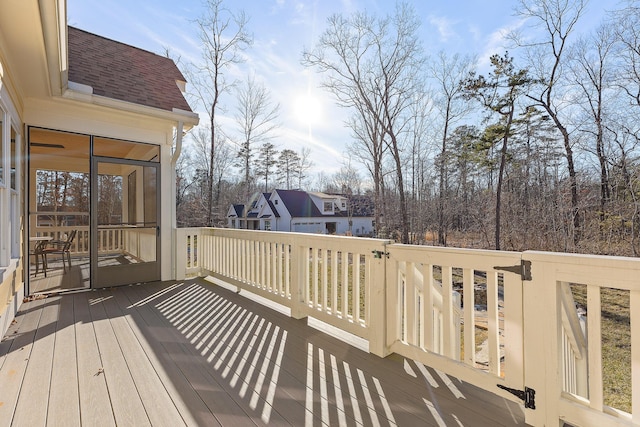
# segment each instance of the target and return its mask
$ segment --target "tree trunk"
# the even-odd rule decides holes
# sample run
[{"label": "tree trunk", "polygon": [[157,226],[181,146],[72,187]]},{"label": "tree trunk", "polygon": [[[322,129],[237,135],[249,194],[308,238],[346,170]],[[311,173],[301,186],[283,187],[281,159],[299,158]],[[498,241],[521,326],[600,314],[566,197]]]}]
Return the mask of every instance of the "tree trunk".
[{"label": "tree trunk", "polygon": [[401,224],[401,242],[406,244],[409,243],[409,223],[405,193],[403,181],[402,166],[399,147],[398,146],[397,140],[394,134],[389,134],[392,144],[392,148],[396,169],[396,174],[398,182]]},{"label": "tree trunk", "polygon": [[447,171],[447,155],[446,144],[448,135],[448,131],[450,110],[450,102],[448,102],[445,113],[445,117],[440,160],[440,176],[438,212],[438,243],[443,246],[447,245],[446,237],[447,231],[447,227],[445,213],[445,201],[448,184]]},{"label": "tree trunk", "polygon": [[504,174],[506,162],[510,128],[513,118],[513,110],[512,108],[508,117],[502,144],[501,153],[500,166],[496,191],[495,224],[495,250],[501,250],[501,198]]},{"label": "tree trunk", "polygon": [[216,101],[214,101],[211,106],[210,123],[211,130],[210,153],[208,177],[207,212],[207,226],[212,227],[213,225],[213,201],[214,179],[215,150],[215,113]]},{"label": "tree trunk", "polygon": [[569,175],[570,181],[571,200],[572,220],[574,230],[573,239],[574,246],[581,240],[581,226],[578,203],[577,175],[575,168],[572,149],[568,132],[564,127],[559,124],[558,125],[561,130],[563,137]]}]

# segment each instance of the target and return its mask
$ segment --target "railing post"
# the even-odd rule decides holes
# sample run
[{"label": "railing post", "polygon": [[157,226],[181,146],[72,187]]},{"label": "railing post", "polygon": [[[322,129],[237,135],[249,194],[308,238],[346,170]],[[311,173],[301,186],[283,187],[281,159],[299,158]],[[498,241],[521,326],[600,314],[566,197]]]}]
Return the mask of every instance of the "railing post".
[{"label": "railing post", "polygon": [[371,265],[370,270],[367,275],[370,281],[369,289],[370,293],[369,332],[369,352],[380,357],[385,357],[390,354],[389,347],[387,340],[387,332],[389,327],[395,327],[386,323],[391,320],[388,312],[387,297],[387,291],[388,279],[387,274],[388,270],[394,270],[386,265],[391,262],[388,260],[387,243],[385,242],[381,247],[377,249],[378,256],[367,255],[371,261]]},{"label": "railing post", "polygon": [[178,280],[184,280],[186,276],[186,229],[174,228],[175,236],[175,279]]},{"label": "railing post", "polygon": [[308,256],[305,256],[308,252],[307,248],[294,244],[291,245],[291,274],[290,291],[291,295],[290,302],[291,317],[297,319],[301,319],[307,316],[305,308],[305,286],[309,286],[307,282],[305,285],[305,267],[304,263]]},{"label": "railing post", "polygon": [[558,402],[560,397],[560,379],[562,375],[561,368],[559,364],[560,336],[560,325],[558,301],[558,288],[555,275],[556,267],[552,262],[545,262],[543,255],[538,260],[534,252],[523,252],[523,258],[530,261],[532,265],[531,275],[532,281],[523,281],[523,323],[524,349],[524,386],[535,390],[536,404],[536,409],[525,409],[525,420],[528,424],[538,426],[560,426]]}]

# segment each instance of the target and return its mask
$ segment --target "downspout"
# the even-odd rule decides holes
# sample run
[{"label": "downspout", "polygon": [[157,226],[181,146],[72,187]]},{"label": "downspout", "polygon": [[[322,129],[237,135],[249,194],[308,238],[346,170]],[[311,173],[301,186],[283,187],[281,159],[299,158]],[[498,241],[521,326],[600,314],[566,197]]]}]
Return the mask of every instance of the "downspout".
[{"label": "downspout", "polygon": [[171,198],[172,202],[171,215],[172,245],[173,256],[172,257],[172,276],[175,280],[177,276],[176,266],[177,262],[176,258],[177,254],[177,223],[176,200],[177,174],[176,167],[178,159],[181,153],[182,147],[183,131],[184,125],[183,121],[178,121],[176,129],[176,139],[175,148],[171,160],[171,172],[172,176],[171,183],[172,183],[171,190]]}]

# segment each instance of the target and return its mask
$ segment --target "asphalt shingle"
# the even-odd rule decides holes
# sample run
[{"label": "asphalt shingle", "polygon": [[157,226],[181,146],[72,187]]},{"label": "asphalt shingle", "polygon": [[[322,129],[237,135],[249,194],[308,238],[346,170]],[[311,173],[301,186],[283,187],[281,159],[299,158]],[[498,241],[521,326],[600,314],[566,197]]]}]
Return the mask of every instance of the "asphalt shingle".
[{"label": "asphalt shingle", "polygon": [[192,111],[176,82],[180,81],[184,82],[185,78],[171,59],[119,42],[115,41],[69,26],[68,31],[69,61],[69,81],[91,86],[94,94],[114,99],[170,111],[175,108],[187,111]]}]

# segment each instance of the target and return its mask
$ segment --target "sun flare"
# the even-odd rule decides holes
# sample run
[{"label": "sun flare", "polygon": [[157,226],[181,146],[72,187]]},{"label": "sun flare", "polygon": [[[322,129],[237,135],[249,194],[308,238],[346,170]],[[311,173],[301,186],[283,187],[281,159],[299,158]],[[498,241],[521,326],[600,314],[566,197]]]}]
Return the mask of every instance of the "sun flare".
[{"label": "sun flare", "polygon": [[307,124],[312,124],[320,122],[322,117],[322,105],[318,98],[308,94],[298,96],[295,100],[294,112],[297,119],[301,122]]}]

